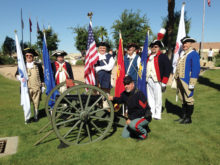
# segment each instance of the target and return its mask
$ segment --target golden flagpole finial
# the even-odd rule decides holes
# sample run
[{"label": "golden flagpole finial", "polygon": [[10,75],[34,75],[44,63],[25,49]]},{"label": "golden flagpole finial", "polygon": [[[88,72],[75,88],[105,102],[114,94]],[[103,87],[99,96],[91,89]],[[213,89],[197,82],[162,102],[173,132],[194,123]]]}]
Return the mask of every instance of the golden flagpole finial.
[{"label": "golden flagpole finial", "polygon": [[17,33],[17,30],[14,30],[15,33]]},{"label": "golden flagpole finial", "polygon": [[90,21],[92,21],[92,18],[93,14],[94,13],[90,12],[86,15],[90,18]]}]

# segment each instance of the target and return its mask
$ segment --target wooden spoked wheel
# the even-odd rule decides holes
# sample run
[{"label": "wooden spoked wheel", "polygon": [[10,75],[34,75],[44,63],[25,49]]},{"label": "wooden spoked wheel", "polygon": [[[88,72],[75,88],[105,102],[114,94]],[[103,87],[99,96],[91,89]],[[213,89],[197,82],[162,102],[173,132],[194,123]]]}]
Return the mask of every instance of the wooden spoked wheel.
[{"label": "wooden spoked wheel", "polygon": [[52,118],[52,125],[55,132],[58,138],[63,142],[68,145],[88,144],[91,143],[96,142],[104,138],[108,133],[111,129],[114,117],[114,111],[112,103],[108,99],[108,97],[106,93],[97,87],[89,85],[78,85],[68,89],[57,99],[53,109]]},{"label": "wooden spoked wheel", "polygon": [[[60,88],[64,86],[66,82],[63,82],[59,84],[53,88],[49,94],[46,99],[45,106],[45,111],[47,116],[49,120],[51,120],[51,116],[52,112],[50,112],[54,109],[49,105],[50,103],[48,102],[53,102],[55,105],[55,101],[57,100],[51,98],[51,97],[55,91],[56,92],[59,93],[58,95],[60,95],[59,88],[60,90]],[[75,80],[73,80],[73,82],[75,85],[84,84],[83,82]]]}]

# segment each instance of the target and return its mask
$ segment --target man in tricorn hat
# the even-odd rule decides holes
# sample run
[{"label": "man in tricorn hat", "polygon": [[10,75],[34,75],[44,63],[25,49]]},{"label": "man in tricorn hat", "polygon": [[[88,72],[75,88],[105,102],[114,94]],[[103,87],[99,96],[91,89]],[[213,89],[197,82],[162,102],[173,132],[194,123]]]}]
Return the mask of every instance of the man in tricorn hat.
[{"label": "man in tricorn hat", "polygon": [[126,124],[122,133],[122,137],[126,138],[130,137],[135,136],[143,140],[147,138],[147,132],[146,128],[149,123],[151,120],[151,115],[150,108],[147,103],[146,97],[145,96],[141,91],[136,88],[135,87],[134,82],[131,76],[126,76],[123,81],[126,90],[121,93],[120,97],[117,97],[109,96],[109,100],[113,100],[113,103],[124,104],[128,107],[128,117],[126,120]]},{"label": "man in tricorn hat", "polygon": [[107,53],[107,48],[108,50],[109,46],[108,44],[104,42],[101,42],[97,44],[98,48],[98,53],[99,59],[96,64],[95,67],[97,82],[98,83],[97,85],[103,90],[109,94],[110,93],[111,85],[111,72],[114,66],[115,62],[115,61],[112,55]]},{"label": "man in tricorn hat", "polygon": [[[52,53],[53,54],[51,55],[56,57],[56,61],[51,64],[52,65],[52,69],[54,74],[55,81],[57,85],[65,81],[67,80],[65,79],[72,79],[72,80],[74,79],[71,65],[68,62],[64,61],[64,56],[68,55],[67,54],[65,51],[57,50]],[[65,84],[64,86],[62,86],[59,90],[61,93],[65,91],[67,88]]]},{"label": "man in tricorn hat", "polygon": [[182,124],[188,124],[192,123],[191,116],[193,114],[194,106],[194,98],[193,100],[194,88],[196,83],[199,76],[200,70],[200,58],[199,54],[195,51],[194,51],[192,47],[192,43],[196,42],[193,38],[187,37],[185,37],[181,39],[183,50],[183,54],[182,52],[178,61],[175,74],[175,78],[177,83],[177,89],[179,93],[180,98],[182,101],[182,115],[180,119],[176,121],[178,121]]},{"label": "man in tricorn hat", "polygon": [[164,47],[163,43],[162,41],[157,39],[158,40],[155,40],[150,44],[151,52],[147,59],[147,73],[146,77],[147,85],[147,95],[149,106],[151,107],[152,117],[157,120],[161,120],[162,104],[162,92],[165,92],[167,82],[168,82],[169,77],[171,70],[171,65],[169,61],[168,57],[160,52],[160,49]]},{"label": "man in tricorn hat", "polygon": [[138,69],[140,64],[141,58],[136,53],[137,48],[138,50],[138,46],[134,43],[130,43],[132,44],[128,44],[127,49],[127,53],[124,58],[125,70],[126,75],[127,75],[131,76],[134,82],[135,86],[137,86],[138,73]]},{"label": "man in tricorn hat", "polygon": [[[43,92],[45,88],[44,80],[44,76],[43,71],[41,64],[35,63],[34,61],[34,57],[38,56],[38,54],[34,49],[30,48],[26,48],[25,50],[24,48],[23,54],[25,55],[27,72],[28,76],[28,87],[30,98],[33,103],[34,107],[34,120],[37,121],[38,119],[38,110],[41,96],[41,92]],[[23,77],[22,80],[17,69],[16,75],[17,79],[23,81],[25,81]],[[29,119],[25,121],[25,124],[30,123],[30,119]]]}]

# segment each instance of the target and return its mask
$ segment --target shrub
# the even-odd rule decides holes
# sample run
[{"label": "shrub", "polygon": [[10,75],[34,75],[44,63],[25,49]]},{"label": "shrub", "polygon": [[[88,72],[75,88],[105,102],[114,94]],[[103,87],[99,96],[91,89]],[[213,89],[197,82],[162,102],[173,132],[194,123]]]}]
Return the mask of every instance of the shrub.
[{"label": "shrub", "polygon": [[215,65],[216,67],[220,67],[220,54],[218,54],[214,57],[215,59]]},{"label": "shrub", "polygon": [[0,63],[1,65],[6,64],[15,64],[15,61],[17,61],[13,58],[9,56],[0,56]]},{"label": "shrub", "polygon": [[82,60],[77,60],[76,65],[84,65],[84,60],[80,59]]}]

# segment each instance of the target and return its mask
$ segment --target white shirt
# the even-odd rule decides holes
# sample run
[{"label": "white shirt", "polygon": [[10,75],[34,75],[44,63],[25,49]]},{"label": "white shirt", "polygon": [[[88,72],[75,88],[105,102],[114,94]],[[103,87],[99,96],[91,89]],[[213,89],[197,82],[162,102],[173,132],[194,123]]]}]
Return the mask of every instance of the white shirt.
[{"label": "white shirt", "polygon": [[[98,66],[95,68],[96,72],[99,72],[100,70],[111,71],[113,69],[115,62],[114,58],[112,57],[111,57],[108,64],[107,63],[103,66]],[[100,61],[107,59],[106,58],[107,53],[102,55],[99,53],[98,52],[99,60]]]},{"label": "white shirt", "polygon": [[213,55],[213,50],[210,50],[208,54],[208,57],[212,57]]}]

